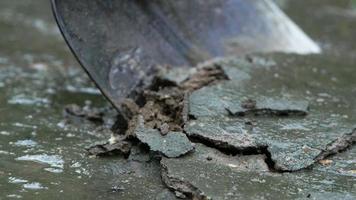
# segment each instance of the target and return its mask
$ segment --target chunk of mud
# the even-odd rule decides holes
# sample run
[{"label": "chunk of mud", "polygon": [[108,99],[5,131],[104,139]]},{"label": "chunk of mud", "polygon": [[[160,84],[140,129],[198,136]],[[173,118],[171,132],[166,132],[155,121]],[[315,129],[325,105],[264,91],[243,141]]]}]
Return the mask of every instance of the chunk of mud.
[{"label": "chunk of mud", "polygon": [[224,121],[220,121],[213,119],[207,119],[206,121],[200,120],[192,121],[188,122],[185,128],[186,134],[191,138],[218,148],[232,151],[235,150],[241,152],[245,150],[256,149],[260,148],[260,147],[253,135],[250,132],[250,127],[248,126],[241,119],[240,123],[234,122],[230,124],[228,122],[231,120]]},{"label": "chunk of mud", "polygon": [[158,152],[164,155],[164,156],[172,158],[181,156],[186,154],[192,151],[194,148],[193,146],[185,134],[178,132],[170,132],[166,135],[162,135],[159,130],[154,129],[142,128],[138,128],[135,132],[137,138],[143,143],[149,146],[150,150],[156,152]]},{"label": "chunk of mud", "polygon": [[[147,90],[143,94],[145,98],[146,102],[144,106],[140,108],[139,113],[132,119],[133,127],[138,123],[136,121],[139,115],[143,117],[145,127],[155,129],[159,129],[163,127],[161,126],[166,126],[166,129],[169,131],[182,131],[183,120],[181,116],[182,108],[182,103],[184,96],[183,92],[177,88],[168,88],[164,88],[158,91]],[[167,130],[163,130],[163,134],[167,131]]]},{"label": "chunk of mud", "polygon": [[169,132],[169,128],[170,128],[168,124],[166,123],[164,123],[164,125],[163,123],[159,129],[162,135],[167,135]]},{"label": "chunk of mud", "polygon": [[131,143],[127,141],[121,140],[122,141],[117,141],[114,143],[109,142],[107,141],[99,143],[96,144],[88,148],[87,149],[87,150],[90,155],[101,156],[105,156],[122,155],[126,157],[128,157],[129,156],[132,144]]},{"label": "chunk of mud", "polygon": [[165,83],[169,82],[173,85],[178,86],[181,90],[186,91],[193,91],[201,88],[208,85],[214,84],[223,80],[228,80],[228,76],[226,75],[224,71],[217,63],[213,62],[207,62],[195,68],[186,69],[182,68],[176,68],[167,70],[167,69],[163,70],[158,76],[158,79]]},{"label": "chunk of mud", "polygon": [[[227,79],[227,77],[220,66],[213,64],[207,64],[198,68],[193,68],[189,70],[173,69],[168,70],[164,69],[156,75],[151,85],[139,93],[135,101],[127,99],[122,104],[121,112],[119,113],[117,122],[113,127],[114,132],[123,135],[135,137],[135,130],[137,126],[137,121],[139,116],[143,117],[145,127],[153,129],[159,129],[164,136],[170,131],[177,132],[181,132],[184,124],[188,119],[187,105],[189,93],[191,91]],[[174,77],[185,77],[183,78],[174,79]],[[172,75],[176,73],[178,75]]]},{"label": "chunk of mud", "polygon": [[71,104],[66,106],[64,112],[65,112],[65,116],[72,117],[77,117],[81,118],[86,119],[93,122],[102,123],[104,122],[104,119],[103,119],[105,111],[103,109],[93,108],[89,105],[83,106],[85,107],[80,107],[80,106],[75,104]]},{"label": "chunk of mud", "polygon": [[247,85],[243,86],[240,82],[231,81],[208,87],[206,87],[192,93],[189,100],[189,108],[190,112],[189,114],[195,117],[214,116],[220,117],[226,115],[241,116],[245,116],[249,115],[256,116],[304,116],[308,114],[309,104],[307,100],[300,100],[304,97],[286,97],[281,94],[277,95],[272,93],[271,94],[261,91],[254,91],[256,86],[251,87]]},{"label": "chunk of mud", "polygon": [[[261,199],[307,199],[308,197],[318,199],[351,199],[356,196],[356,192],[350,188],[355,181],[352,177],[336,175],[332,173],[328,174],[320,171],[310,171],[278,174],[269,172],[263,155],[241,156],[228,156],[217,151],[200,144],[196,144],[196,152],[180,158],[171,159],[165,158],[161,159],[162,173],[162,178],[165,184],[172,190],[182,193],[192,199],[244,199],[248,200]],[[212,157],[210,161],[205,158]],[[280,191],[283,187],[283,192]],[[349,185],[344,183],[350,183]]]},{"label": "chunk of mud", "polygon": [[186,91],[190,91],[190,92],[201,88],[205,86],[212,85],[224,80],[228,80],[228,76],[227,76],[222,68],[222,67],[215,63],[215,64],[211,63],[207,63],[199,69],[198,69],[196,73],[195,73],[186,80],[179,85],[182,89]]},{"label": "chunk of mud", "polygon": [[[354,143],[355,114],[356,110],[354,99],[350,93],[356,86],[348,72],[353,65],[344,65],[336,70],[334,66],[336,61],[329,65],[319,64],[321,57],[311,56],[310,57],[277,55],[266,56],[266,58],[275,60],[275,65],[260,65],[241,59],[222,60],[219,64],[229,75],[230,80],[202,88],[192,93],[189,99],[189,115],[194,118],[186,124],[185,131],[188,136],[211,146],[229,151],[238,152],[254,151],[265,149],[265,154],[269,156],[274,169],[282,171],[297,171],[311,166],[316,162],[334,153],[347,148]],[[341,82],[332,82],[322,74],[316,75],[312,71],[320,71],[331,75]],[[289,62],[285,61],[287,56],[289,58]],[[323,101],[318,100],[322,97]]]}]

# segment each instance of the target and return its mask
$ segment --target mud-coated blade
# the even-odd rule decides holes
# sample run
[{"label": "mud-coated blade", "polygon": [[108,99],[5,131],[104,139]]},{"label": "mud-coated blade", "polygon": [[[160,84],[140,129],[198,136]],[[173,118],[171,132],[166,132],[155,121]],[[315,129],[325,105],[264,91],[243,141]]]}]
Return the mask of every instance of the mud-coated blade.
[{"label": "mud-coated blade", "polygon": [[230,55],[239,55],[252,52],[261,52],[278,51],[300,53],[319,53],[319,47],[310,39],[275,5],[269,0],[52,0],[55,16],[62,32],[71,49],[90,76],[108,99],[119,109],[121,100],[133,93],[135,89],[144,83],[145,79],[155,65],[189,66],[214,57]]}]

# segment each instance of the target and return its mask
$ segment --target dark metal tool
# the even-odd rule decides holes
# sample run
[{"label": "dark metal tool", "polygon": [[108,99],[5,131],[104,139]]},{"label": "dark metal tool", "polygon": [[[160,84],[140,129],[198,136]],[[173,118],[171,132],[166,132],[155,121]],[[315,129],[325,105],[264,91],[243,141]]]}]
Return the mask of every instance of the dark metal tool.
[{"label": "dark metal tool", "polygon": [[155,67],[161,65],[169,65],[181,67],[194,65],[205,60],[221,56],[238,55],[254,52],[268,52],[275,51],[299,53],[318,53],[320,50],[318,46],[270,0],[52,0],[53,10],[59,26],[65,39],[78,60],[107,98],[119,109],[121,103],[124,98],[134,95],[136,89],[142,87]]}]

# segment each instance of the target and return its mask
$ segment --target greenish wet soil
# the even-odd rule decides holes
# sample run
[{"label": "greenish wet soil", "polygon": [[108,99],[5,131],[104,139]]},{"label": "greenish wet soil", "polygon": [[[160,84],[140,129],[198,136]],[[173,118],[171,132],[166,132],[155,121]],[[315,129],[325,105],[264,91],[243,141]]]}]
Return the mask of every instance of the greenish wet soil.
[{"label": "greenish wet soil", "polygon": [[[217,199],[356,199],[356,147],[351,147],[344,152],[323,159],[322,165],[314,159],[331,142],[347,133],[352,132],[356,111],[354,107],[356,91],[355,44],[354,40],[356,19],[355,2],[346,0],[321,2],[316,0],[281,1],[284,9],[307,33],[323,47],[325,55],[308,57],[280,55],[267,56],[279,66],[270,66],[271,63],[260,60],[265,68],[243,73],[234,73],[234,68],[227,67],[231,79],[239,80],[252,77],[252,82],[247,81],[246,91],[237,94],[233,92],[228,94],[233,96],[261,93],[277,102],[280,94],[284,93],[289,100],[287,105],[272,105],[273,108],[289,108],[308,113],[307,117],[294,116],[290,118],[254,119],[250,121],[261,120],[258,128],[264,130],[279,130],[282,126],[283,131],[250,140],[249,146],[282,143],[289,139],[290,132],[295,134],[287,145],[292,145],[297,140],[301,143],[307,143],[313,154],[294,158],[302,163],[296,168],[287,157],[278,155],[289,148],[276,145],[270,156],[262,149],[249,150],[244,153],[253,155],[241,155],[200,138],[195,146],[195,152],[178,159],[159,158],[135,147],[128,159],[118,156],[102,158],[94,158],[88,155],[85,148],[97,142],[109,138],[111,134],[110,128],[115,120],[115,112],[83,72],[71,55],[63,41],[52,18],[47,0],[29,1],[2,0],[0,4],[0,31],[3,37],[0,38],[0,199],[176,199],[174,193],[167,190],[167,184],[170,189],[203,198],[207,196]],[[63,110],[69,104],[102,108],[105,112],[103,124],[74,117],[64,117]],[[245,127],[245,119],[234,117],[225,121],[229,117],[229,112],[216,105],[219,115],[214,117],[213,128],[226,128],[232,132],[244,130],[236,125],[242,120]],[[271,163],[266,162],[266,157],[276,155],[274,161],[289,170],[298,172],[286,173],[271,170]],[[245,147],[239,137],[227,139],[240,150]],[[245,112],[239,104],[227,104],[230,111]],[[305,106],[300,106],[299,101],[306,101],[311,109],[305,112]],[[321,124],[325,124],[317,136],[311,135],[312,130],[319,130]],[[198,120],[207,120],[205,115],[200,119],[198,113],[190,113]],[[224,92],[232,83],[224,83],[227,87],[220,87]],[[227,124],[234,120],[233,126]],[[177,182],[183,186],[177,188]],[[200,98],[210,93],[205,92]],[[313,125],[313,120],[319,121]],[[274,122],[279,121],[278,127]],[[292,152],[290,157],[296,156]]]},{"label": "greenish wet soil", "polygon": [[[162,164],[169,184],[172,180],[171,188],[184,191],[176,182],[180,181],[194,188],[188,190],[200,198],[210,197],[214,199],[260,199],[273,197],[277,199],[354,199],[356,194],[354,190],[356,181],[354,172],[355,162],[349,155],[355,151],[353,146],[356,141],[354,100],[356,84],[353,73],[354,67],[353,62],[348,63],[334,57],[326,58],[319,55],[303,56],[276,54],[252,57],[246,61],[242,59],[226,59],[219,64],[230,74],[230,80],[194,91],[190,97],[189,106],[191,119],[185,127],[187,135],[206,145],[218,149],[226,154],[234,156],[230,160],[242,159],[252,155],[265,155],[265,170],[256,170],[254,166],[259,162],[249,160],[247,167],[243,161],[231,164],[227,161],[218,160],[224,156],[211,156],[211,160],[207,159],[211,150],[198,146],[196,154],[176,159],[165,159]],[[335,157],[331,156],[340,151],[347,151]],[[244,99],[250,100],[247,107]],[[285,192],[281,193],[280,188],[285,188]]]},{"label": "greenish wet soil", "polygon": [[[352,157],[355,151],[348,152],[347,154],[341,154],[342,160],[334,158],[334,163],[326,167],[325,166],[319,167],[312,171],[307,171],[281,174],[269,172],[268,168],[264,162],[263,156],[254,155],[236,156],[227,156],[219,152],[214,149],[210,149],[202,145],[197,145],[196,153],[180,159],[163,159],[161,163],[163,167],[163,177],[168,179],[167,184],[173,188],[177,188],[177,182],[184,183],[189,187],[188,191],[194,191],[195,196],[204,198],[206,195],[213,199],[336,199],[355,199],[355,179],[350,172],[347,176],[342,170],[348,171],[348,167],[354,167],[354,158]],[[183,187],[179,187],[182,192],[187,189]]]}]

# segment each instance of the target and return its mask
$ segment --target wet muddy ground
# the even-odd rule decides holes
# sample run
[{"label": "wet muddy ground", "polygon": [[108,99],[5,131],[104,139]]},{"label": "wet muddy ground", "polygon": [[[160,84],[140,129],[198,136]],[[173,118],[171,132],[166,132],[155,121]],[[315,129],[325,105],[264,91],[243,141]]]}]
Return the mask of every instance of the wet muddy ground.
[{"label": "wet muddy ground", "polygon": [[356,199],[356,193],[356,130],[356,79],[354,35],[356,35],[356,5],[350,1],[279,1],[284,10],[315,40],[324,48],[324,54],[307,56],[276,54],[231,58],[211,62],[190,71],[171,71],[162,73],[152,87],[143,94],[145,101],[125,102],[125,111],[119,115],[106,101],[86,76],[68,51],[51,17],[48,2],[44,0],[34,2],[29,0],[17,1],[4,0],[0,2],[0,32],[9,36],[0,38],[0,199],[166,199],[190,198],[201,199]]}]

